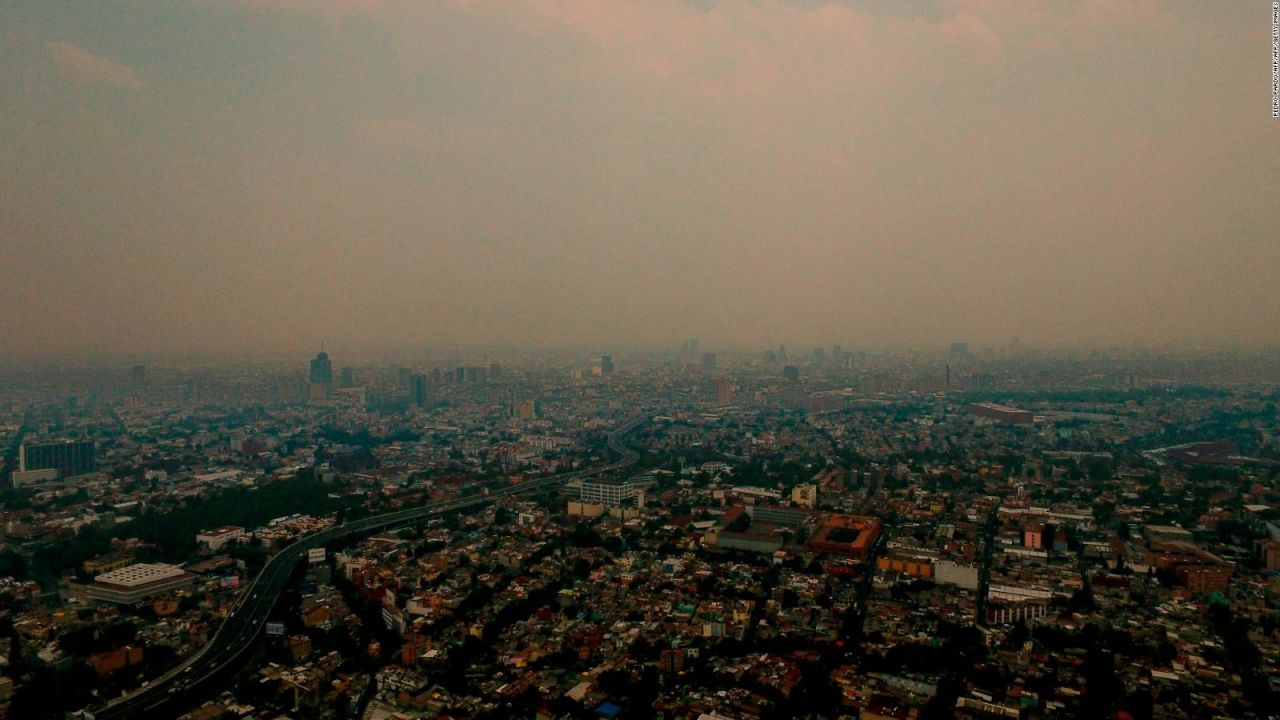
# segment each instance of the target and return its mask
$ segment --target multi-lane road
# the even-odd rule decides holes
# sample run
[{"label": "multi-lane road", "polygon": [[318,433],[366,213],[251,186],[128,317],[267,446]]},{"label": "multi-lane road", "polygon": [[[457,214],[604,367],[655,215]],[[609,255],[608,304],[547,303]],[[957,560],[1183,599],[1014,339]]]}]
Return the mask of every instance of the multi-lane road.
[{"label": "multi-lane road", "polygon": [[227,618],[203,648],[145,687],[116,699],[91,714],[95,718],[150,718],[175,716],[191,706],[195,700],[236,674],[250,654],[276,600],[284,589],[298,562],[306,558],[309,550],[322,547],[353,535],[363,535],[439,515],[483,506],[500,497],[536,493],[557,487],[569,481],[626,469],[637,461],[639,454],[623,445],[621,438],[641,424],[644,418],[627,421],[610,435],[609,447],[620,459],[607,465],[531,480],[492,491],[350,521],[307,536],[286,547],[271,558],[253,581],[242,593]]}]

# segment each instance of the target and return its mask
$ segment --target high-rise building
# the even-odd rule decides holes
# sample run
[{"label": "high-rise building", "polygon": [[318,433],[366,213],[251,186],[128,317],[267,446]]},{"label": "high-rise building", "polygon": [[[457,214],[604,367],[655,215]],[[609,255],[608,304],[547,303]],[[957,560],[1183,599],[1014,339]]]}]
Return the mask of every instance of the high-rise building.
[{"label": "high-rise building", "polygon": [[726,407],[732,404],[732,385],[727,379],[720,379],[716,381],[717,403],[718,407]]},{"label": "high-rise building", "polygon": [[95,442],[90,440],[83,441],[67,441],[30,444],[21,444],[19,454],[19,472],[26,472],[31,470],[56,469],[60,478],[80,475],[92,472],[96,469],[95,450]]},{"label": "high-rise building", "polygon": [[800,371],[799,367],[792,365],[788,365],[783,368],[783,375],[784,379],[790,382],[799,382],[800,378]]},{"label": "high-rise building", "polygon": [[345,388],[355,387],[354,371],[352,367],[348,366],[342,368],[340,378],[341,376],[341,386]]},{"label": "high-rise building", "polygon": [[786,348],[785,344],[779,346],[779,349],[777,353],[779,361],[784,363],[788,362],[788,357]]},{"label": "high-rise building", "polygon": [[421,408],[426,406],[428,398],[428,380],[426,374],[416,374],[412,376],[412,397],[414,405]]},{"label": "high-rise building", "polygon": [[614,363],[611,355],[601,355],[601,373],[605,375],[613,374],[614,370]]},{"label": "high-rise building", "polygon": [[489,372],[488,370],[490,380],[496,380],[500,377],[501,373],[501,364],[494,362],[489,364]]},{"label": "high-rise building", "polygon": [[333,381],[332,365],[329,357],[324,351],[320,351],[310,363],[310,382],[313,384],[328,385],[332,385]]},{"label": "high-rise building", "polygon": [[715,353],[704,353],[702,356],[701,367],[704,373],[712,373],[718,368],[718,359]]}]

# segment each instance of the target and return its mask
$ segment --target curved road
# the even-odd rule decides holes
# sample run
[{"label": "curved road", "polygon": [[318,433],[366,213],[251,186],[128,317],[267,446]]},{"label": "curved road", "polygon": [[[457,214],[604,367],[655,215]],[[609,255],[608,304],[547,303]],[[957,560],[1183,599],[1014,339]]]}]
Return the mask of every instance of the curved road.
[{"label": "curved road", "polygon": [[573,480],[626,469],[638,460],[638,453],[622,445],[620,438],[643,423],[642,418],[629,420],[611,433],[608,447],[623,458],[608,465],[531,480],[490,492],[471,495],[445,502],[401,510],[343,523],[297,540],[272,557],[249,586],[241,594],[229,615],[205,646],[146,687],[112,701],[92,714],[92,718],[148,718],[176,715],[215,683],[223,682],[235,674],[250,653],[276,600],[286,585],[298,561],[306,558],[309,550],[321,547],[350,535],[362,535],[445,513],[486,505],[495,498],[537,492]]}]

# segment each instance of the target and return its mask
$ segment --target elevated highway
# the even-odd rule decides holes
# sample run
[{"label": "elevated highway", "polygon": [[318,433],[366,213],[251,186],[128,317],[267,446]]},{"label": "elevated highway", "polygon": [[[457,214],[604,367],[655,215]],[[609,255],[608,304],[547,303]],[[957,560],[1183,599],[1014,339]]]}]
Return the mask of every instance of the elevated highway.
[{"label": "elevated highway", "polygon": [[190,708],[196,698],[206,696],[213,687],[233,677],[249,657],[273,607],[299,562],[307,557],[309,551],[354,536],[365,535],[448,513],[481,507],[497,498],[538,493],[557,487],[568,481],[624,470],[637,462],[638,454],[623,444],[622,437],[644,422],[643,417],[626,421],[610,434],[608,445],[613,453],[621,456],[618,460],[602,466],[530,480],[493,491],[474,494],[450,500],[349,521],[301,538],[272,556],[250,585],[244,590],[228,616],[205,646],[145,687],[116,699],[88,715],[92,718],[105,719],[173,717]]}]

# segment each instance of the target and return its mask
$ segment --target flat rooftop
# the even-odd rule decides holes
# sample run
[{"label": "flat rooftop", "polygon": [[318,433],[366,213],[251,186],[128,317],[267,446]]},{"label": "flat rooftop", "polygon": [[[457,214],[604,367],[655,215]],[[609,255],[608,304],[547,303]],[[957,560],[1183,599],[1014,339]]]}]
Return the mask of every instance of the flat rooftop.
[{"label": "flat rooftop", "polygon": [[187,573],[179,566],[159,563],[141,563],[132,565],[95,576],[95,582],[110,585],[126,588],[133,588],[140,587],[161,581],[179,578]]}]

